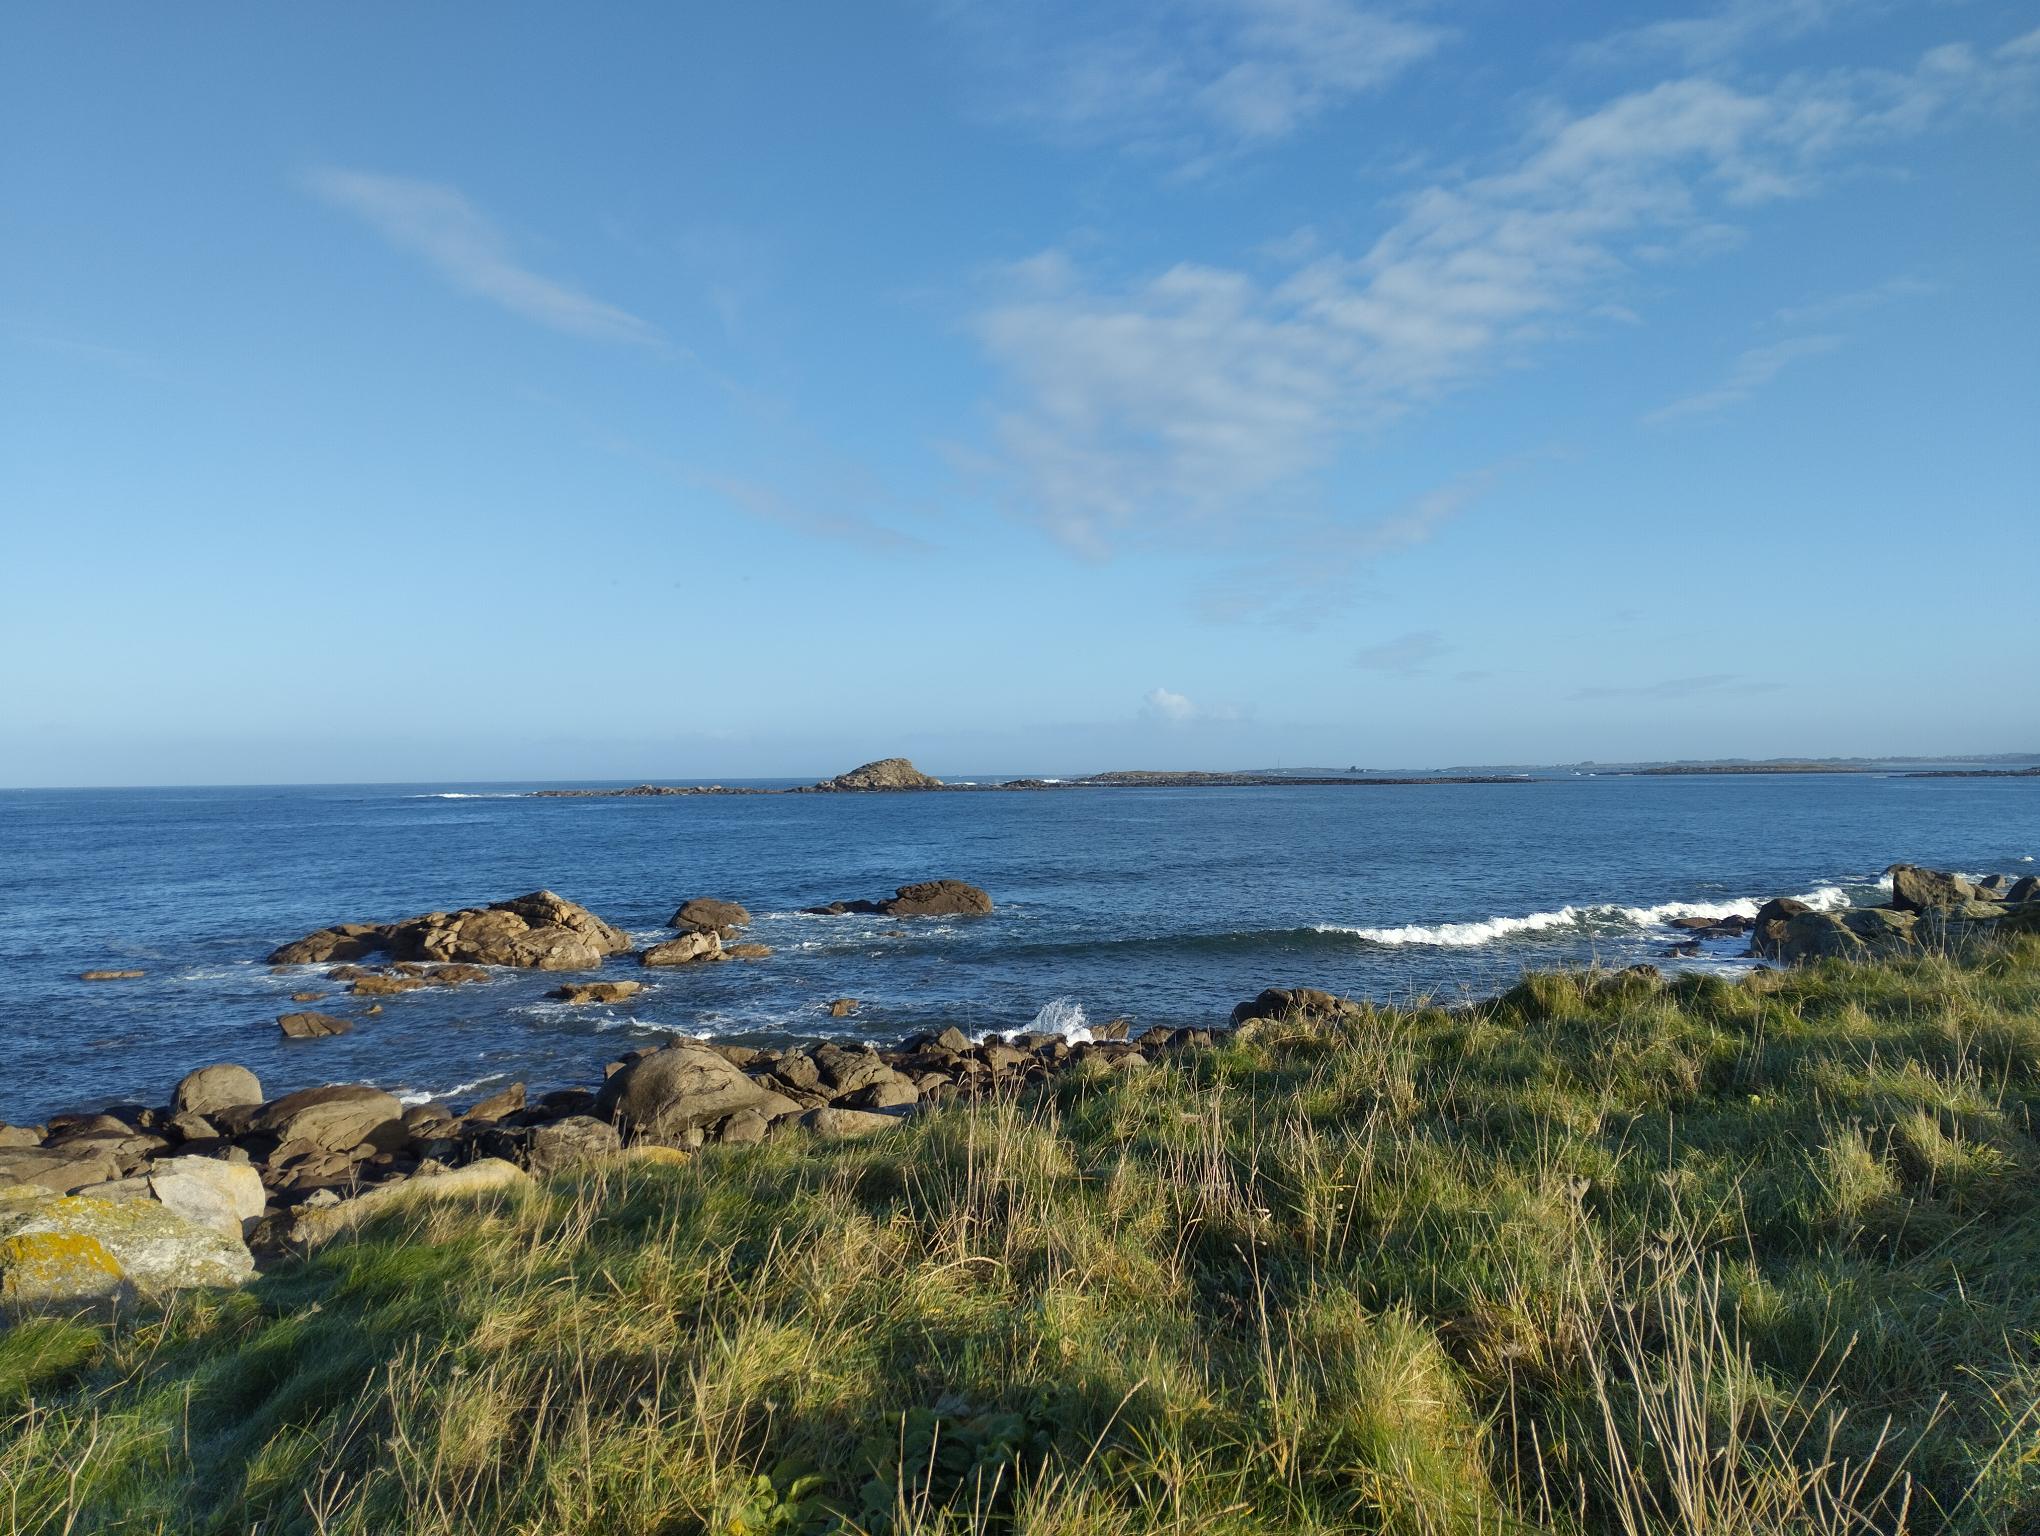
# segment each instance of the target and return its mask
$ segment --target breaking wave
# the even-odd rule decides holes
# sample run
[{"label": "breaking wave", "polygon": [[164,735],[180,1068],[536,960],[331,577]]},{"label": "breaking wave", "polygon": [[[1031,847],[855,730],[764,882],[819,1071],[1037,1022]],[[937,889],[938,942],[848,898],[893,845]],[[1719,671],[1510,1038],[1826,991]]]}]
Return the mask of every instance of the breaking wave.
[{"label": "breaking wave", "polygon": [[[1432,925],[1413,924],[1390,927],[1366,927],[1326,924],[1314,925],[1318,933],[1350,935],[1381,946],[1480,947],[1523,934],[1561,930],[1585,934],[1607,934],[1653,928],[1686,917],[1720,919],[1754,916],[1762,903],[1752,897],[1725,902],[1671,902],[1645,907],[1613,905],[1568,905],[1552,911]],[[1834,910],[1852,905],[1848,892],[1839,885],[1824,885],[1795,898],[1818,910]]]}]

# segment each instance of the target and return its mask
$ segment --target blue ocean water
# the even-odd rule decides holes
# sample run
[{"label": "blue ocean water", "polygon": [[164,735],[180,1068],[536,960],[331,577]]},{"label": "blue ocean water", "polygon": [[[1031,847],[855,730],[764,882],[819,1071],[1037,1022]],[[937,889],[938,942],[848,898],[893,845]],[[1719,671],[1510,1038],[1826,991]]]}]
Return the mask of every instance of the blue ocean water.
[{"label": "blue ocean water", "polygon": [[[1521,784],[1354,788],[1073,789],[1005,794],[546,799],[503,784],[0,792],[0,1121],[129,1099],[159,1103],[187,1069],[227,1059],[254,1067],[272,1094],[318,1082],[366,1080],[415,1097],[473,1095],[517,1078],[541,1088],[593,1081],[618,1051],[676,1030],[756,1044],[834,1034],[886,1039],[936,1023],[977,1031],[1130,1016],[1138,1026],[1222,1021],[1236,1001],[1285,982],[1384,999],[1493,991],[1527,966],[1659,959],[1676,913],[1732,911],[1779,893],[1875,901],[1879,871],[1898,859],[1973,871],[2021,872],[2040,851],[2040,781],[1842,776],[1558,777]],[[359,1016],[363,1007],[314,970],[270,975],[267,950],[335,920],[378,921],[505,898],[542,886],[579,901],[650,942],[685,897],[734,898],[757,915],[748,938],[774,947],[771,959],[652,972],[619,958],[603,973],[651,983],[626,1006],[574,1008],[543,997],[562,977],[504,972],[486,984],[401,994],[342,1038],[287,1042],[273,1023],[294,991],[320,991],[330,1011]],[[798,908],[943,875],[986,886],[999,910],[974,921],[801,916]],[[83,969],[143,967],[141,981],[83,983]],[[830,1020],[825,1004],[842,995],[863,1001],[853,1018]],[[1734,944],[1691,964],[1734,967]]]}]

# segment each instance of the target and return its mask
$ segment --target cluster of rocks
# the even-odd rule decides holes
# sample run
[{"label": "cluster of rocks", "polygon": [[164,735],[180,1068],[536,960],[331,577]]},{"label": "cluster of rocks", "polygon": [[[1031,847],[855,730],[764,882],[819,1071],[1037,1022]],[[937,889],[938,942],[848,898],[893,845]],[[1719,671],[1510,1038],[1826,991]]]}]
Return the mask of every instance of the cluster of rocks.
[{"label": "cluster of rocks", "polygon": [[2040,931],[2040,876],[2013,877],[2001,874],[1979,879],[1900,863],[1888,871],[1892,884],[1892,900],[1885,906],[1819,910],[1793,898],[1776,898],[1760,908],[1750,926],[1750,955],[1792,964],[1829,957],[1868,958],[1919,950],[1954,948],[1976,939],[2014,930]]},{"label": "cluster of rocks", "polygon": [[347,923],[325,928],[273,951],[268,960],[273,965],[354,961],[386,953],[401,962],[450,962],[480,966],[494,965],[543,970],[592,969],[609,956],[630,951],[629,935],[551,891],[542,890],[489,906],[428,913],[390,924]]},{"label": "cluster of rocks", "polygon": [[[1226,1030],[1157,1028],[1129,1040],[1129,1022],[1119,1018],[1075,1042],[1059,1034],[1026,1032],[973,1040],[954,1027],[914,1035],[893,1048],[831,1042],[773,1051],[682,1038],[611,1061],[599,1088],[562,1088],[531,1099],[519,1082],[462,1109],[440,1104],[404,1105],[386,1091],[358,1083],[309,1088],[267,1101],[255,1073],[233,1063],[205,1067],[180,1080],[166,1105],[117,1104],[95,1114],[58,1115],[39,1127],[0,1127],[0,1303],[18,1307],[159,1297],[184,1285],[237,1285],[255,1272],[255,1255],[301,1251],[400,1199],[492,1187],[608,1159],[680,1158],[709,1143],[742,1144],[801,1133],[838,1140],[896,1127],[907,1117],[953,1101],[1016,1092],[1072,1067],[1107,1072],[1140,1070],[1164,1053],[1212,1045]],[[1323,992],[1272,990],[1234,1010],[1233,1023],[1266,1017],[1326,1018],[1352,1005]]]},{"label": "cluster of rocks", "polygon": [[943,781],[918,770],[911,761],[903,757],[890,757],[863,764],[847,772],[794,792],[798,793],[859,792],[915,790],[938,790],[947,788]]},{"label": "cluster of rocks", "polygon": [[984,915],[994,910],[994,904],[988,893],[975,886],[953,879],[939,879],[899,886],[892,897],[876,900],[837,901],[821,906],[803,909],[808,915],[840,915],[853,914],[880,915],[895,918]]}]

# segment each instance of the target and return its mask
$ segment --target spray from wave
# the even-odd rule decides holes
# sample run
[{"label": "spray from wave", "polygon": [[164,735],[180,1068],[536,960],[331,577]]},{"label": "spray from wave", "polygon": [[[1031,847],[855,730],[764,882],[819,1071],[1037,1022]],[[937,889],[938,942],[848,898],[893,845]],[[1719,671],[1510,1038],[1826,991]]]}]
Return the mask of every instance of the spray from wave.
[{"label": "spray from wave", "polygon": [[[1762,903],[1750,897],[1722,903],[1670,902],[1642,908],[1609,904],[1565,907],[1552,911],[1433,925],[1414,924],[1391,927],[1366,927],[1326,924],[1315,925],[1316,932],[1347,934],[1383,946],[1479,947],[1522,934],[1564,929],[1586,934],[1608,934],[1653,928],[1679,918],[1753,918]],[[1852,905],[1845,888],[1826,884],[1796,898],[1816,910],[1834,910]]]}]

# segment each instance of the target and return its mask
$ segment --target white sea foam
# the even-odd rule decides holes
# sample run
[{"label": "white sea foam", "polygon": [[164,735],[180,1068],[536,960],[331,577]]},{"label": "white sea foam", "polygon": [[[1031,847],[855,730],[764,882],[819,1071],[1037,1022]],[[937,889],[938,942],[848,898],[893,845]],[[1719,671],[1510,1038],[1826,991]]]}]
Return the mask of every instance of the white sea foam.
[{"label": "white sea foam", "polygon": [[[1392,927],[1365,927],[1331,924],[1314,925],[1317,932],[1349,934],[1383,946],[1479,947],[1517,935],[1570,928],[1588,933],[1657,927],[1678,918],[1753,918],[1762,903],[1752,897],[1725,902],[1669,902],[1647,907],[1612,905],[1567,905],[1557,910],[1432,925],[1411,924]],[[1851,905],[1849,894],[1842,886],[1824,885],[1795,898],[1816,910],[1834,910]]]},{"label": "white sea foam", "polygon": [[470,1082],[459,1084],[439,1093],[413,1089],[401,1089],[396,1091],[396,1096],[403,1105],[412,1106],[439,1101],[456,1099],[472,1093],[476,1090],[507,1076],[506,1072],[499,1071]]},{"label": "white sea foam", "polygon": [[525,798],[522,792],[429,792],[408,795],[403,798],[420,798],[452,800]]},{"label": "white sea foam", "polygon": [[[1083,1005],[1073,996],[1061,995],[1044,1002],[1022,1032],[1060,1035],[1071,1044],[1087,1043],[1094,1039]],[[980,1033],[976,1038],[982,1040],[994,1033],[1007,1033],[1003,1030],[991,1029]]]}]

